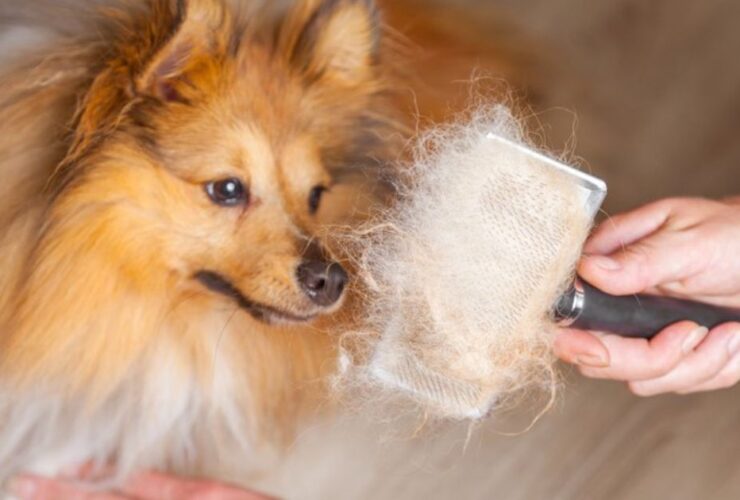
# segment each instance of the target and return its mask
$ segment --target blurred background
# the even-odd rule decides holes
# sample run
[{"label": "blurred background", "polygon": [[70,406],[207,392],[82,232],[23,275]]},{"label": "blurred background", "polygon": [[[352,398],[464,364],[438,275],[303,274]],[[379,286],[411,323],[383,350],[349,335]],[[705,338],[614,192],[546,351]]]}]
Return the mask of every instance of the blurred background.
[{"label": "blurred background", "polygon": [[[510,82],[533,114],[531,121],[544,143],[556,151],[572,150],[584,168],[606,179],[611,190],[605,212],[614,213],[660,197],[683,195],[718,197],[740,193],[740,3],[735,0],[426,0],[387,3],[390,24],[425,50],[425,56],[416,59],[432,92],[457,86],[464,97],[473,66]],[[505,435],[526,429],[533,414],[497,416],[479,426],[469,439],[466,426],[450,426],[411,438],[385,437],[385,425],[348,417],[342,425],[319,425],[302,435],[283,471],[265,482],[291,498],[330,499],[456,499],[555,500],[740,499],[740,388],[694,396],[664,396],[640,400],[619,384],[584,380],[563,366],[566,377],[558,404],[529,431],[515,436]],[[419,91],[421,117],[439,118],[447,111],[425,106],[425,96]]]},{"label": "blurred background", "polygon": [[740,66],[737,55],[740,45],[740,3],[733,0],[653,0],[601,0],[595,3],[578,0],[406,0],[385,2],[390,26],[407,35],[426,55],[414,60],[430,87],[452,94],[454,85],[465,97],[474,67],[479,75],[498,77],[508,81],[526,106],[531,107],[533,131],[540,132],[546,145],[556,151],[572,148],[584,168],[608,179],[611,194],[606,206],[608,211],[621,210],[657,197],[680,195],[718,196],[737,194],[740,187],[740,141],[735,139],[740,129]]},{"label": "blurred background", "polygon": [[541,120],[552,133],[551,143],[556,147],[574,130],[576,139],[575,151],[595,173],[607,179],[611,193],[607,210],[621,210],[657,197],[681,195],[719,196],[737,194],[740,190],[740,65],[737,58],[740,47],[740,2],[732,0],[655,0],[648,2],[632,0],[601,0],[597,2],[570,0],[467,0],[457,2],[466,9],[497,12],[529,39],[536,53],[539,47],[546,53],[544,63],[528,73],[523,84],[534,89],[543,100],[535,104]]},{"label": "blurred background", "polygon": [[[439,106],[439,94],[466,96],[472,71],[509,81],[543,143],[556,151],[570,150],[584,168],[604,178],[611,189],[605,212],[614,213],[660,197],[682,195],[718,197],[740,193],[740,4],[736,0],[386,0],[387,18],[393,29],[406,35],[419,49],[412,62],[424,76],[416,91],[421,118],[440,119],[460,105]],[[449,425],[416,436],[388,433],[389,425],[356,415],[331,423],[317,423],[301,435],[280,469],[261,478],[263,489],[293,499],[455,499],[554,500],[740,499],[740,388],[694,396],[666,396],[639,400],[620,384],[586,381],[564,366],[565,380],[557,405],[526,432],[533,412],[492,417],[472,431],[465,425]],[[6,24],[0,35],[0,63],[39,34]],[[0,0],[0,17],[11,4]]]}]

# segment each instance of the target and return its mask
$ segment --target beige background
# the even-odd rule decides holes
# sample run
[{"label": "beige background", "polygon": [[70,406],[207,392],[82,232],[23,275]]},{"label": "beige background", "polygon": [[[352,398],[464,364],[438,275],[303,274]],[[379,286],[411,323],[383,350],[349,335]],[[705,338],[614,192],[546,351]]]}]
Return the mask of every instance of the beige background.
[{"label": "beige background", "polygon": [[565,110],[572,111],[576,119],[577,152],[594,171],[607,179],[612,193],[607,208],[620,209],[660,196],[685,195],[721,196],[740,192],[740,45],[740,2],[732,0],[655,0],[651,1],[605,0],[594,2],[579,0],[526,0],[510,1],[470,0],[472,8],[499,10],[549,55],[549,70],[533,73],[530,83],[544,96],[541,120],[552,127],[553,145],[557,147],[571,130],[573,119]]}]

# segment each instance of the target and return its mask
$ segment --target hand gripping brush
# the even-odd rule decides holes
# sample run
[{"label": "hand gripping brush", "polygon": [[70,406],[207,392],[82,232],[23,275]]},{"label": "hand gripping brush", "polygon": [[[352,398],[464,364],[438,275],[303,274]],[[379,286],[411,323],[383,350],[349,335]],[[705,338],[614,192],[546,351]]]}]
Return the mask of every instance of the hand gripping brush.
[{"label": "hand gripping brush", "polygon": [[[599,290],[577,276],[573,283],[557,300],[552,311],[553,316],[561,325],[577,329],[608,332],[627,337],[644,338],[649,339],[668,326],[681,321],[688,320],[711,328],[723,323],[740,320],[740,310],[719,307],[693,301],[647,295],[613,296]],[[499,141],[540,163],[542,167],[555,169],[570,177],[583,204],[584,210],[591,221],[595,218],[607,193],[605,181],[568,166],[533,150],[499,137],[490,134],[490,139]]]},{"label": "hand gripping brush", "polygon": [[709,327],[740,318],[740,312],[688,301],[652,296],[616,297],[603,293],[574,275],[584,241],[607,193],[605,182],[526,147],[521,130],[506,108],[495,107],[481,113],[469,123],[435,131],[423,139],[396,206],[383,216],[379,229],[368,244],[360,266],[372,294],[366,327],[380,334],[365,366],[371,380],[387,388],[401,390],[436,416],[455,418],[479,418],[487,415],[497,401],[533,385],[554,384],[551,342],[554,330],[561,325],[648,338],[675,321],[692,320]]}]

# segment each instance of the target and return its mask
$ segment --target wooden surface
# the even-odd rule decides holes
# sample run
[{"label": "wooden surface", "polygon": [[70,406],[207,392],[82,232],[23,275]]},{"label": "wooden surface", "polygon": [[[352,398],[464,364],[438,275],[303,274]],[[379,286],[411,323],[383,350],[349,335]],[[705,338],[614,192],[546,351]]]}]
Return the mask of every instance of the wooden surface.
[{"label": "wooden surface", "polygon": [[[339,425],[317,427],[305,433],[284,468],[265,484],[293,499],[366,499],[657,500],[740,499],[740,388],[695,396],[666,396],[648,399],[633,397],[621,384],[586,381],[571,373],[558,405],[529,432],[512,438],[496,431],[523,429],[528,418],[492,419],[476,432],[464,451],[467,428],[452,428],[413,440],[384,437],[387,427],[355,421]],[[575,127],[576,151],[586,166],[607,180],[611,191],[607,209],[610,213],[659,197],[673,195],[719,196],[740,193],[740,2],[733,0],[597,0],[460,0],[470,5],[478,20],[495,18],[528,37],[538,56],[527,76],[527,85],[548,143],[556,149],[563,148]],[[500,38],[500,24],[491,24],[492,40]]]},{"label": "wooden surface", "polygon": [[467,428],[459,426],[415,438],[389,437],[388,424],[370,424],[357,420],[341,425],[318,426],[306,432],[280,473],[266,482],[272,491],[279,491],[289,498],[312,499],[441,499],[568,500],[739,499],[740,495],[740,390],[686,397],[668,396],[638,400],[619,385],[572,379],[556,408],[540,420],[531,431],[513,437],[503,434],[524,430],[531,418],[494,418],[475,431],[466,446]]}]

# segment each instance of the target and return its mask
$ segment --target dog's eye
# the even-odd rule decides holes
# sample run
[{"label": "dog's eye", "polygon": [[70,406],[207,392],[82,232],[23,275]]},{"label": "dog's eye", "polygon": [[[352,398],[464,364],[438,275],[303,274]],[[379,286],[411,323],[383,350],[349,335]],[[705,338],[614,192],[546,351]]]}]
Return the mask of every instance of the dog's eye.
[{"label": "dog's eye", "polygon": [[329,189],[322,185],[318,185],[311,189],[309,196],[309,207],[310,213],[315,214],[318,210],[323,194]]},{"label": "dog's eye", "polygon": [[248,199],[248,193],[243,184],[238,178],[228,178],[223,180],[207,183],[205,187],[206,192],[212,201],[217,204],[223,206],[234,206],[245,203]]}]

